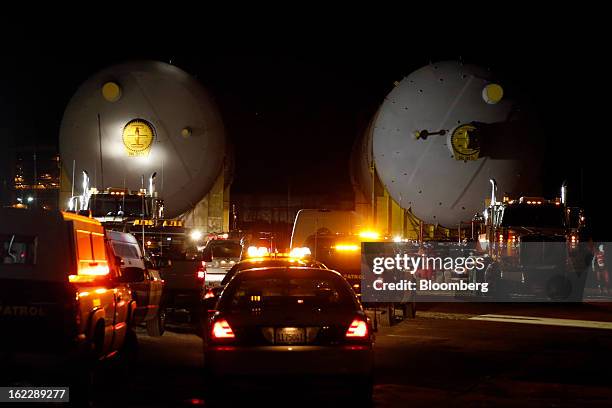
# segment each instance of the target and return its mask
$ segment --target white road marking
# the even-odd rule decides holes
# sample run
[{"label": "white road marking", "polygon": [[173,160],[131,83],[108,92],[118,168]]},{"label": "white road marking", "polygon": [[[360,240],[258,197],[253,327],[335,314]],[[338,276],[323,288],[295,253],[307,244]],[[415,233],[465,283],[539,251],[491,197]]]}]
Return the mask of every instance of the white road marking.
[{"label": "white road marking", "polygon": [[472,320],[488,321],[514,323],[531,324],[557,326],[572,327],[587,328],[612,330],[612,322],[582,320],[564,319],[540,317],[528,316],[498,315],[494,314],[487,314],[469,318]]},{"label": "white road marking", "polygon": [[464,320],[469,318],[475,316],[475,314],[447,313],[441,312],[427,312],[417,311],[417,317],[420,318],[441,319],[460,320]]},{"label": "white road marking", "polygon": [[450,340],[448,337],[430,336],[414,334],[416,335],[389,334],[387,335],[382,335],[386,337],[403,338],[407,338],[424,341],[437,340],[444,340],[442,341]]},{"label": "white road marking", "polygon": [[419,337],[420,339],[420,336],[414,335],[403,335],[393,334],[389,334],[384,336],[391,337],[408,338]]}]

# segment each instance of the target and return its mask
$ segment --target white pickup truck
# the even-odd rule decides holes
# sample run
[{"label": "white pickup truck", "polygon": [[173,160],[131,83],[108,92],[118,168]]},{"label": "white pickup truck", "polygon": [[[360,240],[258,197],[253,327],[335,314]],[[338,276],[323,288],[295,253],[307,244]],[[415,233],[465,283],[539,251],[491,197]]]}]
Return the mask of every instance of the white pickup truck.
[{"label": "white pickup truck", "polygon": [[242,246],[239,240],[223,239],[217,239],[209,241],[203,251],[203,259],[205,263],[205,283],[207,287],[212,287],[219,286],[224,277],[233,266],[240,261],[242,250]]}]

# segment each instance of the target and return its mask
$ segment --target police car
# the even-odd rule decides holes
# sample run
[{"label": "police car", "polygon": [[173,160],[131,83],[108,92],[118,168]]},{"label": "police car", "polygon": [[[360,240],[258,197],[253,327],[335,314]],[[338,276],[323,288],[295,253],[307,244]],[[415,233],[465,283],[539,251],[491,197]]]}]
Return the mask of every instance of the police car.
[{"label": "police car", "polygon": [[[265,267],[244,270],[236,274],[223,291],[212,314],[204,339],[204,362],[212,399],[226,399],[236,397],[233,386],[271,387],[273,392],[296,388],[296,395],[326,387],[345,388],[349,396],[361,403],[368,403],[372,398],[373,329],[355,293],[345,279],[337,272],[326,269],[302,267]],[[300,402],[290,400],[290,404]]]}]

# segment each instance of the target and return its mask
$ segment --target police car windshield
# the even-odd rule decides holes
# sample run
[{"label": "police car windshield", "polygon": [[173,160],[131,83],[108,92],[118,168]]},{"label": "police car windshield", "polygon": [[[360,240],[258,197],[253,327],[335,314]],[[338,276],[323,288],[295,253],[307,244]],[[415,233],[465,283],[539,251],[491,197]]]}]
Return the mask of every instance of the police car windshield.
[{"label": "police car windshield", "polygon": [[565,224],[563,214],[563,209],[559,206],[523,205],[525,206],[513,206],[505,208],[502,221],[501,226],[506,227],[516,226],[550,228],[563,228]]}]

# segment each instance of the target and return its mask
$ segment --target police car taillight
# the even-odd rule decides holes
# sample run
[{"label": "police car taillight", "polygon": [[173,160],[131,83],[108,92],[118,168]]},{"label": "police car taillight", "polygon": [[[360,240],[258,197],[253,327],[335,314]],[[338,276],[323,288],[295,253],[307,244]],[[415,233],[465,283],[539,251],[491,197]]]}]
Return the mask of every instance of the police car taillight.
[{"label": "police car taillight", "polygon": [[215,321],[213,326],[212,333],[212,338],[217,339],[231,339],[235,338],[233,331],[226,319],[220,319]]},{"label": "police car taillight", "polygon": [[368,327],[366,322],[360,318],[355,318],[347,330],[346,337],[352,339],[363,339],[368,337],[369,333]]}]

